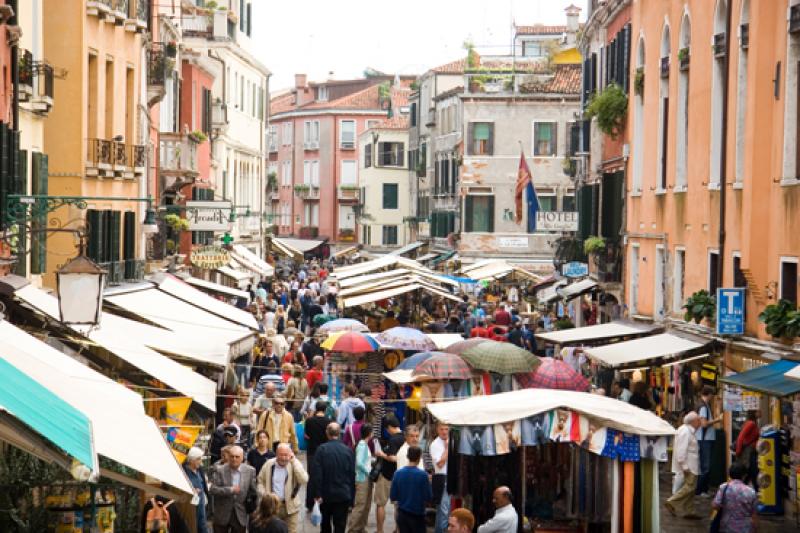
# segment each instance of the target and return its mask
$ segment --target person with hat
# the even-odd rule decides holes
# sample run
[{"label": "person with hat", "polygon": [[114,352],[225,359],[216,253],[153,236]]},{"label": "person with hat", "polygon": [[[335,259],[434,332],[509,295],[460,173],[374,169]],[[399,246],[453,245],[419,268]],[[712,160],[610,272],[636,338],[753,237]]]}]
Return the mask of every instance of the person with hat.
[{"label": "person with hat", "polygon": [[296,454],[299,450],[297,437],[295,429],[295,423],[292,415],[285,410],[285,404],[286,400],[283,395],[276,395],[272,400],[272,408],[262,413],[259,418],[256,431],[264,430],[267,432],[268,440],[273,450],[277,449],[278,444],[283,443],[288,443]]}]

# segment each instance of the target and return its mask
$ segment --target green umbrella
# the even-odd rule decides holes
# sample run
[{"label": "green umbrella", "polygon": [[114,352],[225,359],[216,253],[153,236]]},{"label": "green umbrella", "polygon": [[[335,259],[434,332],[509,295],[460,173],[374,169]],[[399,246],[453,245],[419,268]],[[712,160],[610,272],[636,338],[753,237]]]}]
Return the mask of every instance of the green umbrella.
[{"label": "green umbrella", "polygon": [[475,369],[502,374],[512,374],[530,372],[536,368],[540,363],[539,359],[532,353],[508,342],[500,342],[487,340],[463,351],[460,356]]},{"label": "green umbrella", "polygon": [[314,327],[318,327],[328,322],[336,319],[337,317],[326,314],[319,314],[315,316],[312,320]]}]

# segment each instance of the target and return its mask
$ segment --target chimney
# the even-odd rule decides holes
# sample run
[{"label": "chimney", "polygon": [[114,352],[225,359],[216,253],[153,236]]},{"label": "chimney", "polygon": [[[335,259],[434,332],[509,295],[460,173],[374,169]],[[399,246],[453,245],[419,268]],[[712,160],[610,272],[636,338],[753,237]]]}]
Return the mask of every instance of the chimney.
[{"label": "chimney", "polygon": [[579,28],[579,23],[578,21],[581,10],[581,8],[572,4],[565,9],[567,25],[566,23],[567,33],[571,33],[573,34],[577,32]]},{"label": "chimney", "polygon": [[305,74],[295,74],[295,88],[298,89],[302,89],[306,87],[307,83],[307,75]]}]

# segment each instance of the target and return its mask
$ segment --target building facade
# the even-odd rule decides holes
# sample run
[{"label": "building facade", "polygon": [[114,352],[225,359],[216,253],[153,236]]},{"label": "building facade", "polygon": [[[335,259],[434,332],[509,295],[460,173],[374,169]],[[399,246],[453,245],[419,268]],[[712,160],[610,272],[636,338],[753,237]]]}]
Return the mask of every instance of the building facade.
[{"label": "building facade", "polygon": [[19,140],[18,125],[14,122],[17,117],[14,106],[13,94],[16,77],[11,58],[15,58],[21,30],[19,26],[21,19],[18,14],[17,1],[5,0],[0,4],[0,29],[7,38],[0,40],[0,68],[11,74],[3,77],[0,87],[0,156],[0,209],[0,235],[10,238],[6,241],[0,241],[0,274],[4,275],[15,268],[16,257],[19,253],[18,247],[11,247],[12,233],[19,233],[8,218],[7,199],[8,194],[26,194],[29,185],[22,180],[16,170],[19,153]]}]

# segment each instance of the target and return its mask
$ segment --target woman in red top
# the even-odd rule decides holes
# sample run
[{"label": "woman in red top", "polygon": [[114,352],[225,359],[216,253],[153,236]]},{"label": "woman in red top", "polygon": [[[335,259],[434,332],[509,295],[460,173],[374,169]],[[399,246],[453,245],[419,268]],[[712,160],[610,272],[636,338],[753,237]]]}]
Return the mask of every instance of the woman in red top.
[{"label": "woman in red top", "polygon": [[760,430],[757,423],[758,415],[758,411],[748,411],[746,420],[736,440],[735,449],[735,453],[736,461],[746,468],[747,472],[747,482],[753,485],[757,489],[756,485],[758,472],[757,461],[756,445],[760,435]]}]

